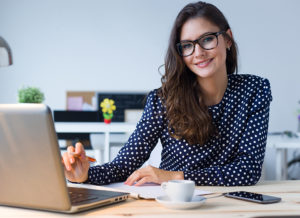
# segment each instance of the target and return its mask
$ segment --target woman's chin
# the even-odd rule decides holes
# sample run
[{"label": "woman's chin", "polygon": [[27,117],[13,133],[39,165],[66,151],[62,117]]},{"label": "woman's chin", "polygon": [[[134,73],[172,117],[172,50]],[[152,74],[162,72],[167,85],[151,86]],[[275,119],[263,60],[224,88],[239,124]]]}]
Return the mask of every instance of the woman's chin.
[{"label": "woman's chin", "polygon": [[214,75],[214,71],[208,70],[200,70],[202,71],[198,70],[193,72],[197,75],[195,76],[197,76],[204,79],[205,78],[209,78],[213,76]]}]

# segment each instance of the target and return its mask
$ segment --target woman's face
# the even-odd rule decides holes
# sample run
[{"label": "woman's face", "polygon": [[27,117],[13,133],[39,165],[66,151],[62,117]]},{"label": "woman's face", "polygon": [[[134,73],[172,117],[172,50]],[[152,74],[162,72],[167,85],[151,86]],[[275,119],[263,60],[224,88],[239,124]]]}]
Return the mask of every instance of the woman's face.
[{"label": "woman's face", "polygon": [[[195,48],[193,53],[189,56],[182,58],[187,67],[199,77],[199,79],[212,77],[224,73],[226,74],[226,49],[230,47],[231,43],[230,40],[224,39],[226,38],[222,34],[218,36],[218,46],[210,50],[206,50],[200,47],[199,44],[195,43]],[[219,27],[215,26],[210,22],[203,18],[194,18],[190,19],[183,25],[180,36],[180,41],[187,40],[193,41],[208,33],[215,33],[220,31]],[[231,31],[229,30],[227,32],[231,37]]]}]

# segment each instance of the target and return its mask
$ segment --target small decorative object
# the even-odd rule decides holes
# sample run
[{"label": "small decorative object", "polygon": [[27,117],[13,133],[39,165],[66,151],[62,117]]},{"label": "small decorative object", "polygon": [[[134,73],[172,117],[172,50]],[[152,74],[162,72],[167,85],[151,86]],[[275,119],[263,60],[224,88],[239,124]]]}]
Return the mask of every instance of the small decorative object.
[{"label": "small decorative object", "polygon": [[13,64],[12,57],[12,53],[10,48],[7,42],[0,36],[0,67],[2,67],[9,66]]},{"label": "small decorative object", "polygon": [[111,119],[113,118],[113,111],[117,110],[116,109],[116,105],[115,107],[114,102],[112,99],[105,98],[101,103],[100,105],[102,108],[103,115],[104,119],[104,122],[107,124],[111,123]]},{"label": "small decorative object", "polygon": [[41,103],[43,102],[45,98],[44,99],[44,94],[41,92],[39,88],[33,87],[25,87],[27,88],[23,88],[19,90],[18,91],[18,98],[19,103]]}]

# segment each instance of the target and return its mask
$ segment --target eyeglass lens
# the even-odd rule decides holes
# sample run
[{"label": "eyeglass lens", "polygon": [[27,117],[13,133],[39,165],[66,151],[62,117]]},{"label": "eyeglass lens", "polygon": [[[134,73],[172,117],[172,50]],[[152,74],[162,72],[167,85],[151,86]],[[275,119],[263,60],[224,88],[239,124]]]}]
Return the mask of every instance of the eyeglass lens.
[{"label": "eyeglass lens", "polygon": [[179,52],[180,52],[182,56],[187,56],[191,55],[194,51],[195,47],[196,42],[197,43],[204,49],[208,50],[212,49],[216,47],[218,43],[217,36],[215,35],[208,35],[198,39],[193,42],[183,42],[179,44]]}]

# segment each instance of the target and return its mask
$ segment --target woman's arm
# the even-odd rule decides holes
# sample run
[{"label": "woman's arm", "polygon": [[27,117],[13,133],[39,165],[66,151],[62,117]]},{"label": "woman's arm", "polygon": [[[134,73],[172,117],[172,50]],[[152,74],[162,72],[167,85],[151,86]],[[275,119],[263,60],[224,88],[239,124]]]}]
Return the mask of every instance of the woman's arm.
[{"label": "woman's arm", "polygon": [[163,123],[162,106],[161,102],[155,91],[151,91],[148,96],[146,104],[141,120],[139,121],[135,130],[130,137],[128,141],[122,148],[119,152],[116,158],[111,162],[102,165],[91,167],[88,172],[88,178],[87,183],[95,184],[99,185],[112,183],[115,182],[125,181],[136,169],[140,168],[143,164],[150,156],[151,152],[156,145],[160,136],[162,128]]}]

